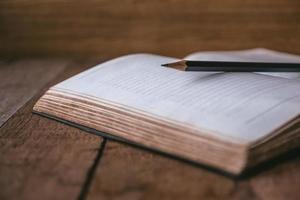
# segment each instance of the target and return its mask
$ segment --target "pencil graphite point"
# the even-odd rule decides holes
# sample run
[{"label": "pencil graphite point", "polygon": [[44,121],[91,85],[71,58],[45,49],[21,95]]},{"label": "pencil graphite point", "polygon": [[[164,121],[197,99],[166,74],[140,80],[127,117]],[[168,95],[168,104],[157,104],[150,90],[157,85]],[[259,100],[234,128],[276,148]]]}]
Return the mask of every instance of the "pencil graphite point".
[{"label": "pencil graphite point", "polygon": [[187,67],[186,63],[187,62],[183,60],[181,61],[180,61],[172,63],[162,64],[161,66],[167,67],[183,71],[185,71]]}]

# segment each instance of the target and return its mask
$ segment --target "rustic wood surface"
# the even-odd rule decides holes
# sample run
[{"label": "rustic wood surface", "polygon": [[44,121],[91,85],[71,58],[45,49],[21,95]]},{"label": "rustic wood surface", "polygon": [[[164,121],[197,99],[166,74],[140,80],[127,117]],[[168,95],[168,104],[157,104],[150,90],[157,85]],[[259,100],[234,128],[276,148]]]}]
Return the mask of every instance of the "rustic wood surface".
[{"label": "rustic wood surface", "polygon": [[[99,150],[102,143],[102,138],[88,134],[79,130],[36,115],[32,114],[32,108],[38,97],[34,97],[28,102],[22,102],[26,104],[17,112],[1,127],[0,132],[0,199],[75,199],[82,193],[84,194],[86,185],[88,185],[90,179],[89,174],[95,161],[99,155]],[[25,85],[31,86],[27,88],[30,91],[41,88],[41,85],[27,84],[34,80],[41,84],[37,79],[41,78],[40,69],[47,69],[49,73],[55,74],[58,68],[62,68],[66,67],[66,61],[55,62],[58,67],[51,69],[47,67],[54,63],[51,61],[30,61],[26,62],[18,62],[17,70],[27,74],[26,64],[38,63],[42,66],[31,68],[30,74],[34,75],[33,80],[25,79],[12,73],[0,74],[7,76],[6,83],[10,83],[14,79],[23,80]],[[58,77],[51,77],[56,80],[43,87],[44,90],[58,80],[62,80],[84,68],[88,64],[81,62],[67,62],[70,66]],[[13,91],[2,88],[2,96],[13,92]],[[17,84],[13,86],[17,92],[23,84]],[[9,97],[11,101],[21,103],[15,99]],[[19,93],[16,93],[16,98],[19,98]],[[6,105],[14,108],[13,104]]]},{"label": "rustic wood surface", "polygon": [[300,53],[300,42],[299,38],[300,32],[300,1],[296,0],[192,0],[185,1],[179,0],[146,0],[142,1],[130,0],[117,1],[101,0],[58,0],[0,0],[0,56],[9,58],[35,56],[55,56],[88,57],[93,56],[106,58],[134,52],[150,52],[181,57],[189,53],[200,50],[216,50],[249,48],[262,46],[268,48],[291,52]]},{"label": "rustic wood surface", "polygon": [[[39,95],[35,96],[13,115],[0,129],[0,199],[121,199],[263,199],[299,199],[300,195],[299,187],[300,183],[300,160],[299,153],[290,159],[277,163],[270,167],[242,179],[234,179],[192,164],[117,142],[108,140],[102,138],[63,124],[31,113],[32,108],[38,97],[51,85],[96,63],[98,61],[76,62],[67,61],[68,65],[62,73],[52,81],[44,86]],[[66,61],[62,61],[60,65],[66,65]],[[25,73],[27,68],[22,67]],[[34,64],[37,61],[29,61]]]},{"label": "rustic wood surface", "polygon": [[[101,138],[57,122],[32,114],[31,110],[37,96],[28,101],[33,95],[43,91],[52,84],[86,68],[96,62],[86,60],[87,57],[95,57],[102,60],[125,54],[136,52],[149,52],[166,55],[182,57],[189,53],[201,50],[223,50],[262,47],[300,54],[300,0],[228,0],[224,1],[212,0],[191,0],[187,1],[173,0],[161,1],[157,0],[145,1],[126,0],[122,1],[94,0],[62,0],[58,1],[44,0],[0,0],[0,55],[1,59],[0,76],[1,121],[4,123],[0,129],[0,199],[139,199],[294,199],[300,199],[300,161],[299,156],[273,165],[261,172],[240,180],[235,180],[194,165],[113,141],[106,141]],[[33,57],[47,57],[55,60],[29,60]],[[59,77],[55,77],[61,67],[66,68]],[[72,60],[57,61],[57,57],[67,57]],[[19,58],[30,58],[26,60],[14,61]],[[55,62],[56,69],[49,69]],[[23,79],[22,71],[27,78]],[[84,60],[78,61],[78,56]],[[30,67],[35,64],[40,67]]]},{"label": "rustic wood surface", "polygon": [[[60,73],[61,73],[68,63],[68,61],[58,60],[23,60],[19,62],[15,62],[8,64],[4,63],[0,63],[0,88],[1,92],[0,101],[0,127],[10,117],[35,94],[42,89],[45,84],[51,80]],[[25,73],[24,66],[29,73]]]},{"label": "rustic wood surface", "polygon": [[238,179],[234,179],[185,162],[176,160],[163,156],[113,141],[108,141],[104,150],[102,158],[94,177],[89,194],[87,199],[91,200],[98,199],[124,199],[128,200],[139,199],[244,199],[270,199],[274,200],[287,199],[299,199],[300,195],[299,187],[300,181],[300,159],[299,155],[260,172],[244,178]]}]

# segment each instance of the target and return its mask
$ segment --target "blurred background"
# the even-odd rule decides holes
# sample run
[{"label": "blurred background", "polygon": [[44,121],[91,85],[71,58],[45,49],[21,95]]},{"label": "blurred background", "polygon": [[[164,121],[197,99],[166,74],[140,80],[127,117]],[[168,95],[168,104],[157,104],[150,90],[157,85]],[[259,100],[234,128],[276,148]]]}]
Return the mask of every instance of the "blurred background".
[{"label": "blurred background", "polygon": [[106,59],[117,56],[137,52],[147,52],[172,56],[182,57],[189,53],[204,50],[228,50],[261,47],[300,54],[300,0],[187,0],[153,0],[149,1],[131,0],[116,1],[112,0],[0,0],[0,59],[11,59],[33,57],[102,58]]}]

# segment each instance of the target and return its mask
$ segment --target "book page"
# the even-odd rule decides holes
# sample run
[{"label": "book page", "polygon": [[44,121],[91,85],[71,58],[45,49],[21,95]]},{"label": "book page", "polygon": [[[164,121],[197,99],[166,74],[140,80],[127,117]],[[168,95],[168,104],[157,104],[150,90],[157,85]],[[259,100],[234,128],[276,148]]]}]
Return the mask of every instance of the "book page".
[{"label": "book page", "polygon": [[99,65],[56,85],[54,89],[69,91],[83,95],[91,96],[147,112],[154,116],[158,116],[197,129],[208,130],[206,134],[213,134],[217,136],[246,143],[255,141],[265,136],[289,120],[299,115],[300,111],[300,81],[296,79],[288,79],[253,73],[222,73],[200,72],[185,72],[163,67],[160,64],[176,61],[178,59],[148,54],[136,54],[118,58]]},{"label": "book page", "polygon": [[[223,61],[233,61],[256,62],[283,62],[300,63],[300,56],[295,55],[266,49],[262,48],[256,48],[254,49],[243,50],[237,51],[213,51],[199,52],[191,54],[185,57],[184,59],[191,60],[202,60]],[[287,78],[299,78],[300,80],[300,73],[293,73],[287,72],[289,73],[279,72],[257,72],[260,74],[282,77]]]}]

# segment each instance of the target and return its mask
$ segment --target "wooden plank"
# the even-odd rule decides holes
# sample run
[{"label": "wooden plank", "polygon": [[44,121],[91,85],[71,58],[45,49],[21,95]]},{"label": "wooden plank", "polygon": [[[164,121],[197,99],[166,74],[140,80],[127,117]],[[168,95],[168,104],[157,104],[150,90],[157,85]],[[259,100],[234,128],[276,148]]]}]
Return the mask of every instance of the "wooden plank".
[{"label": "wooden plank", "polygon": [[248,181],[254,193],[261,199],[283,200],[285,199],[296,200],[300,200],[300,192],[299,188],[300,184],[300,155],[298,150],[297,157],[281,164],[281,165],[276,166],[270,170],[263,173],[253,178]]},{"label": "wooden plank", "polygon": [[1,90],[0,99],[0,127],[7,120],[21,107],[40,90],[51,80],[64,70],[69,63],[69,61],[65,60],[47,60],[49,61],[41,60],[23,60],[18,62],[6,63],[4,62],[0,64],[0,86]]},{"label": "wooden plank", "polygon": [[34,0],[27,1],[21,0],[0,0],[0,11],[1,22],[0,31],[0,56],[5,57],[46,56],[109,57],[136,52],[149,52],[181,57],[198,50],[215,50],[263,47],[292,52],[299,53],[300,17],[300,1],[294,0],[229,0],[221,4],[219,0],[196,0],[182,1],[174,0],[162,1],[158,0],[142,1],[124,0],[121,5],[118,1],[104,0],[100,1],[62,0],[58,1],[46,0],[42,1]]},{"label": "wooden plank", "polygon": [[[0,199],[74,199],[78,197],[89,180],[91,175],[91,168],[94,164],[95,158],[97,158],[102,139],[101,137],[95,136],[55,121],[32,114],[32,108],[38,97],[35,97],[24,106],[0,128]],[[74,63],[63,74],[59,79],[64,79],[72,74],[82,70],[82,68],[87,66],[86,63]],[[43,89],[45,89],[54,83],[53,81]]]},{"label": "wooden plank", "polygon": [[190,164],[153,153],[136,148],[118,142],[108,141],[102,158],[97,170],[88,195],[88,200],[99,199],[184,199],[282,199],[299,199],[300,195],[299,189],[300,179],[300,157],[277,165],[270,169],[244,179],[239,180],[235,180]]}]

